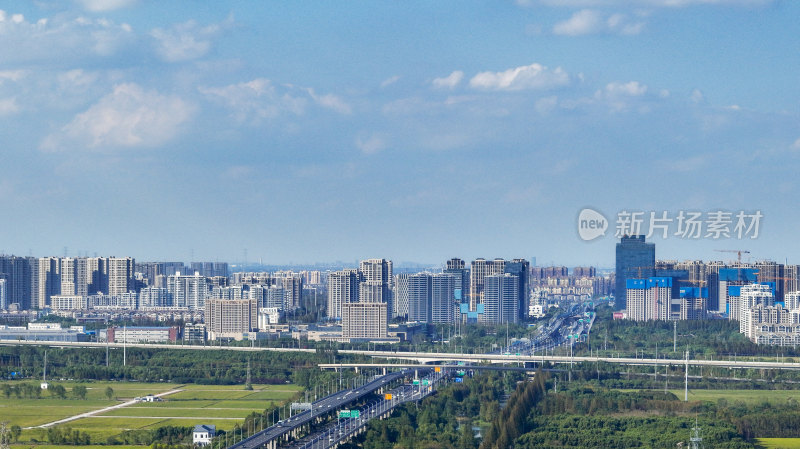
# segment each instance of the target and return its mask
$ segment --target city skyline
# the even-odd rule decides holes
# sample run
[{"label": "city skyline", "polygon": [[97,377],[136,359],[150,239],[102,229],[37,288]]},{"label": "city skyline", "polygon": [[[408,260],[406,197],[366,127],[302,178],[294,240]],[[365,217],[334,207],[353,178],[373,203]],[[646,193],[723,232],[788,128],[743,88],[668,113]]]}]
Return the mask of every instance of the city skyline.
[{"label": "city skyline", "polygon": [[581,242],[575,229],[578,211],[589,206],[612,220],[619,211],[762,211],[762,229],[757,239],[654,239],[662,259],[713,259],[715,249],[749,249],[753,258],[800,263],[800,245],[792,225],[800,216],[787,200],[799,186],[792,176],[800,155],[798,34],[793,32],[800,4],[775,0],[645,0],[630,2],[607,0],[403,3],[298,4],[237,2],[207,4],[79,0],[73,2],[7,1],[0,16],[0,115],[5,157],[0,172],[1,232],[8,237],[0,252],[36,257],[100,253],[130,256],[140,260],[210,260],[290,265],[380,257],[399,262],[442,263],[450,258],[538,258],[539,264],[613,266],[614,228],[595,242]]}]

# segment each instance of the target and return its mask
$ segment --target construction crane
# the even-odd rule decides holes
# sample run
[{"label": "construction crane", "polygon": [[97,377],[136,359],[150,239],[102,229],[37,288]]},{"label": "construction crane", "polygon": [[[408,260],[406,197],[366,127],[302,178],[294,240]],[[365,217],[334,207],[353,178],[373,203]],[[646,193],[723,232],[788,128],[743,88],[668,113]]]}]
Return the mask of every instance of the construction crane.
[{"label": "construction crane", "polygon": [[717,249],[716,252],[736,253],[738,262],[741,266],[741,257],[743,253],[746,254],[750,254],[750,250],[735,250]]},{"label": "construction crane", "polygon": [[707,284],[707,281],[705,280],[692,280],[682,279],[678,279],[679,284],[680,283],[697,284],[702,286],[703,285]]},{"label": "construction crane", "polygon": [[629,270],[636,270],[638,274],[637,278],[641,279],[642,277],[642,271],[645,270],[653,270],[654,274],[656,271],[662,267],[646,266],[639,266],[637,267],[630,267]]}]

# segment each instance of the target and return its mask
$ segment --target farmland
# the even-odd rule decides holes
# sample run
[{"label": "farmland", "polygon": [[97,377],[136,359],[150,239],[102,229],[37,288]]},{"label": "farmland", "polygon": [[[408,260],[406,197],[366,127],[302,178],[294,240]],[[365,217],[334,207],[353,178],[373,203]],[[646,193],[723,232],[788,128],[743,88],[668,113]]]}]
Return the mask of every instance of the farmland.
[{"label": "farmland", "polygon": [[[127,430],[148,430],[166,426],[193,426],[197,424],[211,424],[222,430],[231,430],[253,411],[260,412],[281,404],[299,394],[302,388],[292,385],[253,385],[253,390],[246,390],[240,385],[233,386],[126,382],[96,382],[86,383],[64,382],[59,384],[66,388],[66,399],[52,398],[50,393],[43,393],[41,399],[0,398],[0,420],[25,428],[19,439],[20,443],[35,443],[47,441],[46,430],[34,427],[68,417],[117,405],[148,394],[158,394],[174,390],[180,390],[163,397],[163,402],[138,402],[122,407],[102,411],[94,415],[65,423],[60,425],[85,432],[90,436],[92,443],[102,443]],[[86,399],[76,399],[71,393],[75,386],[86,386]],[[111,400],[105,395],[108,387],[114,390]]]}]

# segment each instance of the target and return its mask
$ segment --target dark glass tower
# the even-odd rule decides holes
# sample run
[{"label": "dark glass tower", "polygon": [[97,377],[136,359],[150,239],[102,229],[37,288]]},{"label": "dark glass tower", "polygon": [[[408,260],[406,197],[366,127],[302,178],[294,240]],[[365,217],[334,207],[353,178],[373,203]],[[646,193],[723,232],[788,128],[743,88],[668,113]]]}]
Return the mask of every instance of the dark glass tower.
[{"label": "dark glass tower", "polygon": [[645,279],[655,276],[655,244],[651,243],[645,243],[645,235],[634,235],[632,236],[623,236],[618,244],[616,244],[615,299],[616,307],[619,311],[626,308],[626,279]]}]

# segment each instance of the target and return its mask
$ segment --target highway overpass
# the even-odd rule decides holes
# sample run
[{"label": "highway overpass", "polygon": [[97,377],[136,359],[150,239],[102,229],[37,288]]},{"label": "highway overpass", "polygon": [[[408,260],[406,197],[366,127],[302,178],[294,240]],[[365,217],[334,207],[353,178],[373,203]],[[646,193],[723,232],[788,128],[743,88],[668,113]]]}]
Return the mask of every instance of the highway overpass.
[{"label": "highway overpass", "polygon": [[[605,363],[629,365],[664,366],[687,365],[686,359],[661,358],[611,357],[585,356],[571,356],[512,354],[479,354],[457,353],[353,350],[341,349],[336,352],[342,355],[350,354],[366,356],[379,359],[404,361],[422,364],[466,362],[476,364],[486,363],[497,364],[552,363]],[[275,352],[293,352],[316,353],[316,349],[254,347],[166,344],[138,343],[70,342],[56,342],[0,340],[0,345],[14,346],[21,345],[75,348],[130,348],[196,350],[206,351],[211,350],[224,350],[254,352],[264,351]],[[749,361],[739,357],[735,359],[704,359],[690,358],[687,363],[691,367],[711,367],[749,369],[786,369],[795,370],[800,369],[800,362],[788,362],[783,360],[752,357]]]}]

